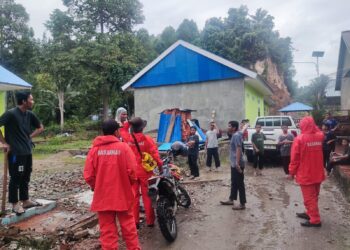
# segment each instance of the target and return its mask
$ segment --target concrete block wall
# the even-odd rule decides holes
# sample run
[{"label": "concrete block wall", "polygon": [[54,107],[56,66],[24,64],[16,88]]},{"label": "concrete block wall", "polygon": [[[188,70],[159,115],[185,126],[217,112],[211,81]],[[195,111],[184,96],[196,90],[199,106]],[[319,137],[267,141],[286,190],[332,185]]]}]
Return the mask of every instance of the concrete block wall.
[{"label": "concrete block wall", "polygon": [[228,120],[242,120],[244,117],[244,79],[229,79],[225,80],[188,84],[181,84],[169,86],[164,86],[149,88],[134,89],[135,109],[135,115],[139,116],[148,121],[146,131],[150,131],[158,128],[159,124],[159,115],[163,110],[171,108],[191,109],[197,111],[192,113],[192,117],[198,119],[202,128],[207,129],[211,118],[212,111],[216,110],[216,120],[220,129],[226,129]]}]

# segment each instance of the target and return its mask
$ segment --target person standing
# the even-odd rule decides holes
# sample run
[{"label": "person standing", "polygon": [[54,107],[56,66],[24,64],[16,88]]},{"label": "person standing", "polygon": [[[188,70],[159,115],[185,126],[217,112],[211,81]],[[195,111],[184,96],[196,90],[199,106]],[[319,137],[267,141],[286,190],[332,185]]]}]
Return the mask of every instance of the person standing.
[{"label": "person standing", "polygon": [[134,197],[132,188],[132,184],[136,181],[135,171],[137,166],[135,156],[129,146],[118,139],[119,135],[119,125],[116,121],[111,119],[102,123],[103,136],[99,136],[94,139],[92,147],[87,156],[84,171],[84,179],[94,192],[91,206],[91,210],[98,213],[98,217],[100,229],[100,240],[102,249],[118,249],[118,230],[116,222],[116,218],[118,218],[123,238],[126,243],[128,249],[140,249],[136,226],[134,221],[133,210]]},{"label": "person standing", "polygon": [[319,212],[318,204],[320,188],[321,183],[325,180],[325,175],[323,165],[323,157],[322,144],[324,139],[324,135],[317,127],[312,117],[308,116],[301,120],[300,124],[301,134],[295,138],[292,146],[291,157],[291,162],[289,166],[289,179],[296,179],[296,182],[300,185],[304,201],[306,212],[295,214],[300,218],[306,219],[308,221],[300,223],[302,226],[309,227],[321,227],[321,220]]},{"label": "person standing", "polygon": [[255,132],[252,136],[252,142],[254,154],[254,164],[253,166],[255,170],[255,176],[260,175],[262,175],[262,171],[264,162],[264,140],[266,140],[266,136],[261,132],[261,125],[257,124],[255,128],[256,128],[256,134]]},{"label": "person standing", "polygon": [[333,131],[337,130],[338,126],[339,126],[339,122],[332,116],[331,112],[327,112],[323,121],[323,124],[328,125],[330,131],[335,132]]},{"label": "person standing", "polygon": [[121,138],[128,136],[126,135],[129,134],[130,125],[128,121],[128,114],[126,109],[122,107],[119,107],[116,112],[116,116],[115,119],[118,123],[120,127],[119,132]]},{"label": "person standing", "polygon": [[210,128],[206,133],[206,139],[205,146],[207,153],[207,159],[206,161],[207,171],[211,171],[212,159],[214,157],[215,164],[216,170],[219,170],[220,166],[220,162],[218,150],[218,140],[219,130],[215,122],[211,122],[210,124]]},{"label": "person standing", "polygon": [[[230,143],[230,152],[231,174],[231,190],[229,198],[227,201],[219,201],[223,205],[233,205],[232,210],[245,210],[246,198],[244,179],[244,165],[242,147],[243,138],[242,137],[242,133],[239,129],[239,123],[236,121],[230,121],[228,124],[228,130],[232,135]],[[238,197],[239,192],[240,205],[234,207],[234,202]]]},{"label": "person standing", "polygon": [[148,194],[148,180],[153,174],[153,172],[147,172],[144,168],[142,164],[142,158],[141,154],[144,152],[149,153],[152,157],[157,163],[160,172],[162,171],[162,167],[163,163],[159,156],[159,154],[156,143],[154,141],[150,136],[144,134],[143,131],[146,125],[146,121],[143,120],[139,117],[135,117],[129,121],[131,128],[131,134],[125,134],[125,137],[123,137],[123,141],[127,142],[133,151],[136,158],[137,165],[136,170],[136,181],[133,185],[134,195],[135,193],[134,212],[135,223],[139,228],[140,215],[139,217],[140,207],[140,191],[141,191],[146,217],[146,225],[153,228],[155,220],[155,215],[151,200]]},{"label": "person standing", "polygon": [[322,126],[322,130],[324,134],[323,149],[324,168],[327,168],[331,152],[333,152],[335,149],[335,142],[336,138],[333,132],[333,131],[330,130],[330,125],[326,124],[323,124]]},{"label": "person standing", "polygon": [[5,112],[0,118],[0,127],[5,126],[5,138],[0,130],[0,141],[8,152],[9,172],[10,177],[9,186],[9,197],[8,201],[12,204],[12,211],[19,215],[25,213],[24,209],[36,206],[40,206],[41,204],[35,201],[29,200],[29,185],[32,168],[32,151],[33,145],[32,138],[40,134],[45,129],[37,117],[31,110],[34,104],[34,99],[30,92],[16,92],[17,107],[16,107]]},{"label": "person standing", "polygon": [[190,168],[191,174],[191,175],[190,179],[194,179],[199,178],[198,156],[199,152],[199,139],[198,135],[196,135],[197,130],[196,127],[191,127],[190,131],[190,135],[187,141],[188,151],[188,163]]},{"label": "person standing", "polygon": [[282,162],[283,168],[286,175],[289,175],[289,170],[288,170],[290,162],[290,158],[291,146],[293,142],[294,138],[294,136],[290,133],[288,131],[288,126],[286,125],[282,125],[282,131],[283,133],[279,136],[278,141],[278,145],[280,149],[280,151]]}]

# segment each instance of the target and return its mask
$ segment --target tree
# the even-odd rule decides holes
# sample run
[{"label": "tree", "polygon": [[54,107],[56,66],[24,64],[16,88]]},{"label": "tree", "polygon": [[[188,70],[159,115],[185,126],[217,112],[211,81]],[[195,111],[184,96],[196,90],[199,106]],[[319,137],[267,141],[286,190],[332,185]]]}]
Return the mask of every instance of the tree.
[{"label": "tree", "polygon": [[[76,27],[81,32],[79,33],[87,38],[97,37],[96,42],[92,42],[97,50],[92,52],[97,58],[92,58],[91,62],[98,63],[94,66],[89,63],[91,69],[96,70],[95,73],[103,77],[99,78],[100,90],[102,91],[101,95],[103,102],[103,115],[105,120],[108,117],[110,92],[109,88],[108,77],[110,68],[105,63],[100,61],[106,56],[109,57],[109,51],[107,51],[105,46],[107,46],[111,35],[118,33],[131,32],[134,25],[143,23],[144,18],[142,12],[142,4],[137,0],[64,0],[64,4],[69,8],[69,11],[76,21]],[[96,52],[102,53],[97,55]]]},{"label": "tree", "polygon": [[167,26],[162,32],[158,38],[155,44],[155,48],[158,53],[160,54],[174,43],[177,41],[177,35],[175,29],[171,26]]},{"label": "tree", "polygon": [[312,113],[315,119],[318,123],[320,123],[325,112],[325,103],[326,99],[325,92],[326,88],[330,81],[329,77],[325,75],[320,75],[320,76],[316,78],[311,81],[310,85],[298,88],[297,93],[295,97],[296,100],[304,103],[308,103],[312,105],[313,109]]},{"label": "tree", "polygon": [[14,3],[14,0],[2,0],[0,3],[0,63],[5,65],[13,71],[22,75],[24,74],[34,53],[35,48],[34,43],[34,31],[28,27],[29,16],[22,5]]},{"label": "tree", "polygon": [[[44,46],[42,61],[43,63],[43,69],[48,75],[47,77],[53,85],[49,93],[56,95],[58,102],[58,107],[60,115],[60,127],[62,132],[64,128],[64,123],[65,103],[70,95],[75,94],[74,86],[76,90],[80,80],[79,71],[79,67],[78,63],[75,59],[74,50],[74,43],[72,39],[74,22],[66,13],[56,9],[50,16],[50,20],[46,24],[46,26],[49,30],[53,38]],[[51,99],[46,101],[51,102]]]},{"label": "tree", "polygon": [[76,17],[78,27],[82,32],[86,32],[90,35],[92,33],[99,34],[125,32],[131,32],[134,25],[140,24],[144,21],[144,17],[142,13],[142,4],[137,0],[67,0],[63,0],[63,3],[68,7],[71,14]]},{"label": "tree", "polygon": [[186,41],[190,43],[195,43],[196,41],[199,37],[199,31],[196,23],[192,20],[184,19],[182,23],[179,26],[176,32],[177,36],[177,39],[180,39]]},{"label": "tree", "polygon": [[290,93],[293,95],[296,88],[296,83],[292,80],[295,73],[293,65],[292,44],[290,37],[281,38],[278,32],[273,30],[274,26],[273,18],[266,10],[258,9],[254,15],[249,15],[247,6],[240,6],[242,7],[229,9],[227,17],[223,19],[217,18],[212,18],[207,21],[201,35],[201,43],[202,47],[225,58],[241,65],[252,69],[257,61],[263,60],[269,58],[276,64],[280,73],[284,77],[284,81]]}]

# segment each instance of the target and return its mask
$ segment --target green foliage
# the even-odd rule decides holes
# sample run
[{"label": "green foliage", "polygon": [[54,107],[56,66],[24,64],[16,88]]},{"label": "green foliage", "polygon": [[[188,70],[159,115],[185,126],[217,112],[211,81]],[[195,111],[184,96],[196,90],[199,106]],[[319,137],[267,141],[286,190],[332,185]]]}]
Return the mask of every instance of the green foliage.
[{"label": "green foliage", "polygon": [[117,32],[131,32],[134,25],[143,23],[144,18],[142,11],[142,4],[137,0],[98,0],[100,1],[92,0],[63,0],[64,4],[68,7],[70,12],[76,19],[77,27],[81,32],[89,36],[100,33],[104,34],[105,32],[113,34]]},{"label": "green foliage", "polygon": [[294,73],[291,40],[289,37],[285,38],[281,38],[277,31],[273,31],[274,25],[273,18],[266,10],[258,9],[254,15],[249,15],[247,6],[242,6],[239,8],[231,8],[228,12],[228,16],[224,19],[216,18],[212,18],[207,21],[201,35],[201,44],[203,48],[208,50],[225,58],[243,66],[250,68],[259,60],[263,60],[270,56],[272,60],[277,65],[284,78],[289,91],[293,94],[297,84],[293,80]]},{"label": "green foliage", "polygon": [[[215,17],[208,19],[203,30],[199,31],[196,23],[190,19],[184,19],[177,29],[168,26],[158,36],[150,35],[146,29],[133,30],[134,26],[143,22],[142,6],[139,0],[63,0],[64,4],[68,7],[68,11],[54,10],[45,24],[51,35],[39,41],[33,40],[33,32],[27,25],[29,18],[23,7],[12,0],[5,0],[0,2],[0,56],[5,65],[32,83],[35,102],[34,111],[44,123],[47,135],[54,135],[61,132],[70,131],[77,133],[86,133],[87,125],[85,121],[93,115],[107,116],[110,109],[112,117],[117,107],[124,106],[133,114],[133,93],[121,91],[121,86],[127,82],[139,71],[175,42],[180,39],[190,42],[243,66],[251,68],[259,60],[263,60],[269,57],[277,64],[279,70],[283,75],[289,91],[295,93],[296,85],[293,79],[294,74],[291,41],[289,37],[283,38],[275,31],[273,18],[266,10],[258,9],[252,16],[246,6],[229,9],[226,19]],[[99,124],[91,122],[91,128],[98,130]]]},{"label": "green foliage", "polygon": [[198,38],[199,40],[199,31],[196,23],[192,20],[185,19],[179,26],[176,32],[177,38],[188,42],[191,43],[195,43]]},{"label": "green foliage", "polygon": [[175,29],[171,26],[167,26],[159,36],[155,43],[155,47],[156,51],[160,54],[161,53],[174,43],[177,41],[177,35]]},{"label": "green foliage", "polygon": [[0,63],[18,74],[25,74],[28,67],[27,64],[30,64],[31,59],[34,57],[35,50],[34,35],[33,30],[28,27],[29,16],[22,5],[16,4],[14,0],[2,0],[0,3]]},{"label": "green foliage", "polygon": [[312,112],[312,114],[316,122],[319,124],[321,123],[325,113],[326,112],[325,107],[325,103],[326,99],[325,92],[327,86],[330,81],[329,77],[325,75],[319,75],[321,76],[316,78],[311,81],[310,85],[298,88],[297,93],[294,100],[304,103],[310,104],[314,109]]}]

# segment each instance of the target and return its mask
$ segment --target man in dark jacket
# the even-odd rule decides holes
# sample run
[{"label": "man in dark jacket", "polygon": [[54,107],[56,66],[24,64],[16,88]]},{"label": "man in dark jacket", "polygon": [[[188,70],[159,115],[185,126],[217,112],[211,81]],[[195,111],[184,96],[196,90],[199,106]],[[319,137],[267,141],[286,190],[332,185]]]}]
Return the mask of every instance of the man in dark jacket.
[{"label": "man in dark jacket", "polygon": [[191,127],[190,131],[190,135],[187,141],[187,146],[189,147],[188,152],[188,163],[190,168],[191,174],[191,179],[194,179],[199,177],[199,170],[197,160],[198,162],[199,146],[199,138],[197,134],[196,136],[197,129],[196,131],[196,127]]},{"label": "man in dark jacket", "polygon": [[12,210],[18,215],[23,214],[25,208],[28,208],[41,205],[40,203],[30,200],[29,199],[29,185],[32,168],[32,149],[33,147],[32,138],[40,134],[44,130],[43,126],[34,113],[30,111],[34,104],[33,97],[30,92],[17,92],[16,97],[18,106],[5,112],[0,118],[0,127],[5,126],[5,138],[0,130],[0,141],[8,151],[9,172],[10,176],[9,187],[9,201],[12,205]]}]

